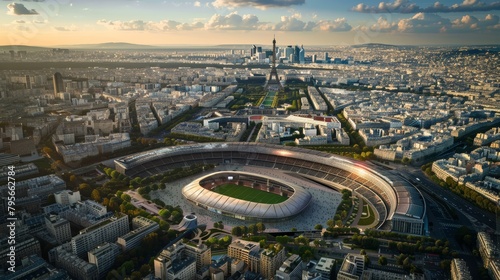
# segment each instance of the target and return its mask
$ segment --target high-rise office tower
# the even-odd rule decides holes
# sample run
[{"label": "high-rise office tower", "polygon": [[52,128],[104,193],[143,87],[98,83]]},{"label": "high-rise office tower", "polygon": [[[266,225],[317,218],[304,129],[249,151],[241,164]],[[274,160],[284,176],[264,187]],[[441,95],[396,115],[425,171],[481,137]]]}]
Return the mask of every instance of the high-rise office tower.
[{"label": "high-rise office tower", "polygon": [[300,49],[297,45],[296,47],[295,45],[293,53],[293,58],[292,63],[299,63],[299,57]]},{"label": "high-rise office tower", "polygon": [[293,47],[291,46],[287,46],[284,51],[284,55],[285,59],[290,59],[290,56],[293,55]]},{"label": "high-rise office tower", "polygon": [[251,51],[250,55],[253,56],[257,53],[257,48],[254,44],[251,49]]},{"label": "high-rise office tower", "polygon": [[56,97],[58,93],[64,91],[63,79],[62,75],[58,72],[56,72],[53,76],[53,84],[54,90],[54,94]]},{"label": "high-rise office tower", "polygon": [[305,50],[303,46],[304,45],[302,45],[299,52],[299,63],[305,63]]}]

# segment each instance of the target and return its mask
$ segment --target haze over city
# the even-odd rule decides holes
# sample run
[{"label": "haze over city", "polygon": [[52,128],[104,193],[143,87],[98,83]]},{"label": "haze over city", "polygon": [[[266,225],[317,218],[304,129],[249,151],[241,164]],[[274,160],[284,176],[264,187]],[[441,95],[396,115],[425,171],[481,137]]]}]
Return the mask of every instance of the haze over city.
[{"label": "haze over city", "polygon": [[0,18],[0,45],[60,46],[95,43],[118,42],[153,45],[209,45],[232,44],[269,44],[269,38],[276,34],[280,44],[335,45],[353,45],[369,43],[380,43],[404,45],[495,44],[500,43],[500,27],[499,18],[500,2],[472,0],[422,1],[397,0],[385,2],[370,0],[348,1],[294,0],[247,0],[173,1],[93,1],[48,1],[39,0],[35,1],[1,1],[3,14]]}]

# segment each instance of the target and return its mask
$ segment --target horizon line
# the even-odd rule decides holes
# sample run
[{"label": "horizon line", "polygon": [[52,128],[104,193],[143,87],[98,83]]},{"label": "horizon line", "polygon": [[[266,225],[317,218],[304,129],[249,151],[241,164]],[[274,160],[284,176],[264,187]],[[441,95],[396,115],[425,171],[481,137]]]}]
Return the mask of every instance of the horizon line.
[{"label": "horizon line", "polygon": [[[100,43],[86,43],[80,44],[58,45],[0,45],[1,48],[10,47],[24,47],[47,48],[66,48],[91,46],[95,45],[96,46],[109,44],[113,44],[120,45],[120,44],[141,47],[210,47],[238,46],[252,45],[256,43],[245,43],[223,44],[215,44],[217,45],[209,44],[143,44],[124,42],[102,42]],[[308,46],[313,47],[323,47],[356,46],[383,45],[401,47],[407,47],[409,46],[414,47],[437,46],[500,46],[498,43],[486,44],[463,44],[453,43],[445,44],[441,43],[431,44],[433,43],[425,44],[403,44],[381,43],[365,43],[363,44],[340,44],[336,45],[330,44],[312,44]],[[268,45],[272,46],[272,42]],[[260,45],[266,45],[265,43]],[[282,45],[288,45],[287,43]]]}]

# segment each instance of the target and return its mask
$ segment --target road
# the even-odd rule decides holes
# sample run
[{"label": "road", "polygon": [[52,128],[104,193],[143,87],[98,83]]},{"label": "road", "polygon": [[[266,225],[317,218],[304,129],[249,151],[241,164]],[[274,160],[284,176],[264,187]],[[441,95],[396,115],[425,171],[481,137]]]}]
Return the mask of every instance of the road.
[{"label": "road", "polygon": [[466,217],[469,222],[464,224],[469,226],[471,222],[476,230],[487,230],[492,231],[496,229],[496,218],[495,214],[480,208],[473,203],[459,196],[451,191],[436,184],[423,173],[419,168],[407,166],[398,166],[394,165],[401,175],[409,180],[419,189],[428,193],[433,193],[438,197],[442,198],[441,202],[448,205],[453,209],[455,209],[458,215]]}]

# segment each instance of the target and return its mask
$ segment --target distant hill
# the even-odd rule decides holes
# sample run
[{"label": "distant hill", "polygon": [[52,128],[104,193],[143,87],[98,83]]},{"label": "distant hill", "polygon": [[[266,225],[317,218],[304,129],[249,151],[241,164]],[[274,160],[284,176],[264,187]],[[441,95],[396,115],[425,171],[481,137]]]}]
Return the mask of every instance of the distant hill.
[{"label": "distant hill", "polygon": [[53,48],[47,47],[28,46],[24,45],[1,45],[0,47],[0,51],[8,51],[12,50],[17,51],[44,51],[52,49]]},{"label": "distant hill", "polygon": [[83,44],[73,45],[63,46],[59,46],[59,48],[80,49],[159,49],[163,47],[148,45],[134,44],[122,42],[107,42],[109,43],[91,44]]},{"label": "distant hill", "polygon": [[[387,44],[377,43],[366,43],[368,44],[364,44],[354,45],[351,47],[356,48],[366,47],[375,48],[381,48],[379,47],[386,48],[396,48],[403,47],[401,46]],[[409,46],[402,46],[404,47],[408,47]]]}]

